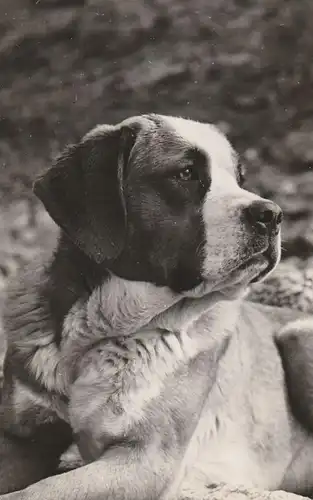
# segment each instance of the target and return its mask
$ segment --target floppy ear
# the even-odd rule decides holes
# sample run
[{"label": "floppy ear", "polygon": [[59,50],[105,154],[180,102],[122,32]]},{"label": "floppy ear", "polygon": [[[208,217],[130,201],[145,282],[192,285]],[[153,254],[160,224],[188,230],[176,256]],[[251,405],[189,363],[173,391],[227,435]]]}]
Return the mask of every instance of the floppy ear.
[{"label": "floppy ear", "polygon": [[100,130],[94,135],[90,134],[80,143],[67,148],[48,171],[35,181],[33,189],[35,194],[43,203],[47,211],[52,218],[75,244],[98,263],[117,257],[123,248],[126,232],[126,209],[123,194],[123,185],[124,169],[135,141],[136,135],[134,130],[127,126],[118,128],[109,126]]}]

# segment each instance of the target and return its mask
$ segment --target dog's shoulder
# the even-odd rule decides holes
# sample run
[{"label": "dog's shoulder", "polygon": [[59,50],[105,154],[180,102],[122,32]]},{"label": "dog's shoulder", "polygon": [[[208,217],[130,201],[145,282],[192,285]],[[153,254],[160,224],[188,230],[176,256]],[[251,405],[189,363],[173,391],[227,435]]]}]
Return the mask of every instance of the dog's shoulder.
[{"label": "dog's shoulder", "polygon": [[6,337],[7,345],[4,374],[5,382],[12,377],[16,377],[28,385],[34,385],[36,377],[36,371],[30,369],[30,364],[33,357],[47,347],[56,345],[57,330],[54,323],[49,301],[49,271],[51,255],[42,253],[38,258],[24,267],[9,283],[3,317],[4,333]]},{"label": "dog's shoulder", "polygon": [[5,368],[9,365],[16,376],[28,384],[43,385],[43,387],[51,386],[44,374],[48,364],[52,370],[51,363],[55,364],[59,356],[59,345],[61,341],[64,318],[74,303],[85,294],[89,294],[95,280],[91,272],[76,254],[74,249],[61,238],[56,248],[42,252],[33,262],[27,264],[11,281],[8,287],[3,319],[4,332],[8,346],[5,361]]},{"label": "dog's shoulder", "polygon": [[42,344],[47,336],[58,346],[61,342],[64,319],[75,302],[79,299],[90,294],[99,281],[103,276],[87,257],[66,239],[64,235],[60,234],[56,247],[43,252],[32,262],[27,264],[9,284],[4,312],[4,329],[9,345],[21,342],[36,342],[37,338]]},{"label": "dog's shoulder", "polygon": [[28,337],[34,328],[34,324],[38,324],[42,321],[46,321],[48,315],[44,307],[49,305],[45,298],[45,290],[48,285],[48,273],[47,269],[49,264],[48,256],[42,254],[37,259],[23,267],[9,282],[3,315],[4,328],[6,337],[9,344],[19,341]]}]

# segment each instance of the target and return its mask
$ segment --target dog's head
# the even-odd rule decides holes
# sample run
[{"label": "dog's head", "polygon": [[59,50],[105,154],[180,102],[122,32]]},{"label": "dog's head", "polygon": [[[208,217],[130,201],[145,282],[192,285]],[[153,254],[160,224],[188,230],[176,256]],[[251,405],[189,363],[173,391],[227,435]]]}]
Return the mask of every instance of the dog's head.
[{"label": "dog's head", "polygon": [[54,166],[35,182],[34,191],[44,204],[50,215],[71,240],[92,259],[119,276],[132,280],[153,282],[158,285],[167,285],[176,291],[184,291],[206,286],[217,290],[256,281],[268,274],[276,265],[280,256],[280,234],[281,212],[278,206],[243,189],[241,168],[236,154],[225,136],[212,125],[179,118],[156,115],[145,115],[128,119],[115,126],[103,125],[97,127],[85,136],[79,144],[70,147],[59,157]]}]

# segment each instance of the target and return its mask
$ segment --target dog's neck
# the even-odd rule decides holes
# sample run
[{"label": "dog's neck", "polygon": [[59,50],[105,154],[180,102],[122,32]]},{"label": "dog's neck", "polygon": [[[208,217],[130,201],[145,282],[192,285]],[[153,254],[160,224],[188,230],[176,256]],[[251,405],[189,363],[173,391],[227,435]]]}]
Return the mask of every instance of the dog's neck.
[{"label": "dog's neck", "polygon": [[[224,322],[226,310],[232,309],[232,318],[234,318],[234,310],[238,309],[238,299],[232,297],[231,300],[218,292],[212,293],[208,290],[197,289],[194,294],[183,295],[173,292],[169,287],[159,287],[150,283],[131,281],[116,277],[90,259],[62,234],[60,240],[59,249],[56,253],[53,263],[54,270],[52,274],[55,281],[62,278],[63,284],[62,295],[59,286],[53,286],[56,292],[53,298],[57,303],[61,301],[64,309],[64,323],[63,336],[67,345],[74,344],[84,351],[97,342],[114,337],[123,337],[134,334],[147,326],[175,331],[196,321],[199,316],[210,310],[210,314],[206,314],[206,323],[216,324],[220,325]],[[76,279],[72,280],[74,272]]]},{"label": "dog's neck", "polygon": [[89,257],[68,238],[65,233],[61,231],[59,237],[57,247],[51,265],[51,273],[57,280],[60,275],[72,284],[77,282],[84,293],[80,293],[79,297],[91,291],[103,282],[108,273],[105,267],[98,264]]},{"label": "dog's neck", "polygon": [[55,336],[56,345],[60,343],[62,336],[62,327],[64,319],[73,305],[82,297],[87,297],[91,294],[93,289],[104,282],[108,273],[93,261],[84,253],[62,232],[60,232],[58,243],[50,262],[50,267],[47,267],[45,284],[40,291],[42,297],[44,297],[48,304],[54,324]]},{"label": "dog's neck", "polygon": [[72,308],[65,321],[64,326],[62,349],[66,357],[73,359],[80,359],[86,351],[103,341],[111,341],[117,338],[121,339],[132,336],[158,335],[162,332],[181,332],[200,338],[204,336],[208,337],[207,332],[221,334],[223,330],[228,330],[236,321],[236,315],[239,310],[239,300],[228,300],[218,292],[211,293],[199,298],[189,298],[176,294],[166,287],[157,287],[149,283],[139,282],[130,282],[112,275],[109,279],[96,288],[88,299],[78,301]]},{"label": "dog's neck", "polygon": [[[204,295],[210,295],[211,290],[206,290],[203,283],[194,289],[181,295],[173,292],[168,288],[142,282],[139,286],[137,282],[120,279],[113,281],[112,276],[105,266],[96,263],[77,247],[65,234],[61,231],[58,245],[52,260],[48,280],[48,289],[46,293],[52,310],[52,315],[56,320],[58,328],[63,324],[64,319],[74,304],[81,298],[87,300],[94,292],[101,295],[103,311],[105,302],[108,310],[115,311],[128,302],[132,303],[135,299],[140,302],[140,314],[150,314],[147,323],[155,316],[183,298],[183,297],[200,298]],[[91,302],[99,302],[100,296],[96,301],[92,300]],[[149,298],[147,295],[149,288]],[[136,308],[139,309],[139,303]],[[61,340],[61,334],[58,339]]]}]

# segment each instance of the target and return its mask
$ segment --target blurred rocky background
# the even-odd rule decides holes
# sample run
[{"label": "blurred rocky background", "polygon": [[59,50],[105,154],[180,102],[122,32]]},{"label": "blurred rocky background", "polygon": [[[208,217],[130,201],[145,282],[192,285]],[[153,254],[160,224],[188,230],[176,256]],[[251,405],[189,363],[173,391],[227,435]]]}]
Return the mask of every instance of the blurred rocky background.
[{"label": "blurred rocky background", "polygon": [[277,201],[285,211],[283,257],[302,265],[313,253],[313,55],[312,31],[313,5],[312,0],[114,0],[0,0],[0,288],[5,289],[7,278],[18,269],[20,264],[33,258],[43,246],[51,244],[55,227],[31,194],[31,185],[34,177],[66,143],[76,140],[98,122],[114,123],[130,115],[151,111],[184,116],[217,123],[229,136],[241,153],[249,171],[249,187]]}]

